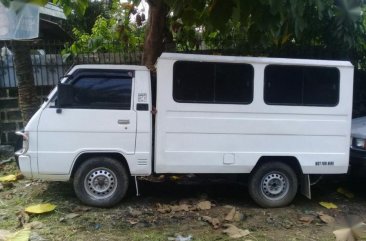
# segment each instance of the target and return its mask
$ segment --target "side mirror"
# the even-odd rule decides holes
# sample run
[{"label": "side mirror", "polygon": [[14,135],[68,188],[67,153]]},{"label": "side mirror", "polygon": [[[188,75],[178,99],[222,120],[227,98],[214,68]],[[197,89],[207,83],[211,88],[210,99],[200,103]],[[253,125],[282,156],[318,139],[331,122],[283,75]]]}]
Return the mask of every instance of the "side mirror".
[{"label": "side mirror", "polygon": [[68,84],[59,83],[58,85],[57,100],[57,108],[61,108],[71,106],[73,102],[74,94],[74,89],[72,85]]}]

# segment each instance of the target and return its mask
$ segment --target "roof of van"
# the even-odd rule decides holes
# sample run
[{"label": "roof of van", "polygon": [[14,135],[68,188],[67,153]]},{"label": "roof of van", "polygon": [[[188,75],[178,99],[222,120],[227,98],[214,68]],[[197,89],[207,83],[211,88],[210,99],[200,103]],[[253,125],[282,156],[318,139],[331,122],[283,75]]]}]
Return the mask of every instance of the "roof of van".
[{"label": "roof of van", "polygon": [[120,69],[127,70],[139,70],[146,71],[148,70],[147,67],[143,66],[135,65],[130,65],[112,64],[82,64],[80,65],[75,65],[73,68],[73,70],[80,69],[111,69],[122,70]]},{"label": "roof of van", "polygon": [[232,56],[210,55],[193,54],[171,53],[163,53],[159,59],[183,60],[188,61],[211,62],[218,62],[241,63],[250,63],[273,64],[280,64],[303,65],[313,65],[311,66],[318,65],[322,66],[343,67],[354,67],[349,61],[322,60],[314,59],[303,59],[281,58],[255,57],[246,57]]}]

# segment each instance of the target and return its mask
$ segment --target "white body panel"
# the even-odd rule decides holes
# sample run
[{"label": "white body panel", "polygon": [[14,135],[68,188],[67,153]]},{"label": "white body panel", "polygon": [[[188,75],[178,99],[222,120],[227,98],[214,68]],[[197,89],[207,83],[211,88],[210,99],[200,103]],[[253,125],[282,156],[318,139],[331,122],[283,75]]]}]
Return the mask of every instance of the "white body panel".
[{"label": "white body panel", "polygon": [[[155,167],[156,173],[250,173],[261,156],[290,156],[295,157],[299,160],[303,173],[307,174],[318,173],[347,173],[348,166],[351,122],[353,77],[353,67],[349,62],[332,61],[234,57],[163,54],[157,65],[158,74],[157,97],[157,106]],[[173,83],[173,65],[178,60],[213,62],[242,63],[252,64],[254,68],[254,97],[253,102],[247,105],[231,104],[216,104],[182,103],[175,102],[172,95]],[[340,96],[338,105],[334,107],[284,106],[265,104],[263,98],[264,80],[263,82],[264,68],[270,64],[276,64],[338,67],[340,74]]]},{"label": "white body panel", "polygon": [[[304,174],[318,174],[343,173],[347,172],[349,155],[351,120],[353,79],[353,67],[349,62],[335,61],[259,58],[214,56],[177,54],[162,54],[157,65],[157,109],[155,129],[155,156],[154,169],[156,173],[250,173],[262,156],[289,156],[297,158]],[[126,159],[131,175],[150,175],[152,171],[152,141],[151,90],[150,75],[146,67],[117,65],[83,65],[74,67],[69,74],[80,68],[87,69],[112,69],[133,70],[135,75],[133,79],[131,110],[71,109],[64,108],[61,113],[56,113],[56,108],[52,108],[51,100],[56,93],[56,88],[49,96],[50,101],[44,103],[25,128],[29,135],[30,144],[28,152],[19,157],[22,172],[28,177],[40,178],[52,180],[69,180],[76,159],[84,153],[119,153]],[[178,60],[236,63],[250,63],[254,69],[254,98],[250,104],[218,104],[178,103],[174,101],[172,92],[173,86],[173,65]],[[265,104],[263,99],[264,79],[264,68],[270,64],[337,67],[340,74],[340,88],[339,103],[334,107],[284,106]],[[135,106],[139,103],[148,104],[148,111],[138,111]],[[118,120],[129,120],[129,124],[118,124]]]},{"label": "white body panel", "polygon": [[[49,96],[50,101],[44,103],[40,109],[25,128],[25,131],[30,131],[30,141],[31,145],[26,155],[20,156],[20,164],[23,172],[28,173],[28,177],[58,180],[68,180],[75,162],[80,155],[84,153],[119,153],[125,157],[132,175],[149,175],[151,172],[151,149],[152,143],[151,128],[151,116],[150,111],[136,111],[136,103],[151,103],[150,80],[150,75],[146,68],[139,66],[82,65],[74,68],[68,73],[71,74],[78,69],[125,69],[135,71],[135,75],[132,81],[131,110],[93,109],[79,109],[63,108],[61,113],[57,113],[53,103],[51,101],[56,92],[56,88]],[[144,93],[145,100],[138,100],[138,93]],[[119,120],[128,120],[129,124],[118,124]],[[27,171],[29,159],[31,159],[31,170]]]}]

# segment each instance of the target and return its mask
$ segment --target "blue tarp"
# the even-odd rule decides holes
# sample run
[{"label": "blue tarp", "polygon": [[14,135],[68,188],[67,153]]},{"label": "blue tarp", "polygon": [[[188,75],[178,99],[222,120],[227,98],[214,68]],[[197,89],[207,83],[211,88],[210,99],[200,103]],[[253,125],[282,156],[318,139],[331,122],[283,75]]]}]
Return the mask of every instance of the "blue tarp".
[{"label": "blue tarp", "polygon": [[26,4],[13,1],[8,9],[0,2],[0,40],[17,40],[30,39],[37,38],[39,34],[39,7],[35,5],[30,4]]}]

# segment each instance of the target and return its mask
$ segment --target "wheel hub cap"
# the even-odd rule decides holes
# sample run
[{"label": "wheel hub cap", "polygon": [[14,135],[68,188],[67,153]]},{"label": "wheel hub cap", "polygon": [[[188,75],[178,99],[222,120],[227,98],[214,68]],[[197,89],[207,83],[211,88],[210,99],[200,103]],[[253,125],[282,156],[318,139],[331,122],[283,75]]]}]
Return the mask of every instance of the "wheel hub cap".
[{"label": "wheel hub cap", "polygon": [[273,200],[277,200],[282,198],[287,194],[289,189],[287,177],[283,174],[279,172],[271,172],[263,177],[261,183],[261,190],[262,194],[264,194],[266,198]]},{"label": "wheel hub cap", "polygon": [[112,171],[106,168],[96,168],[98,169],[94,169],[87,174],[85,180],[84,185],[85,189],[89,195],[96,199],[100,199],[109,197],[113,194],[117,187],[116,176]]}]

